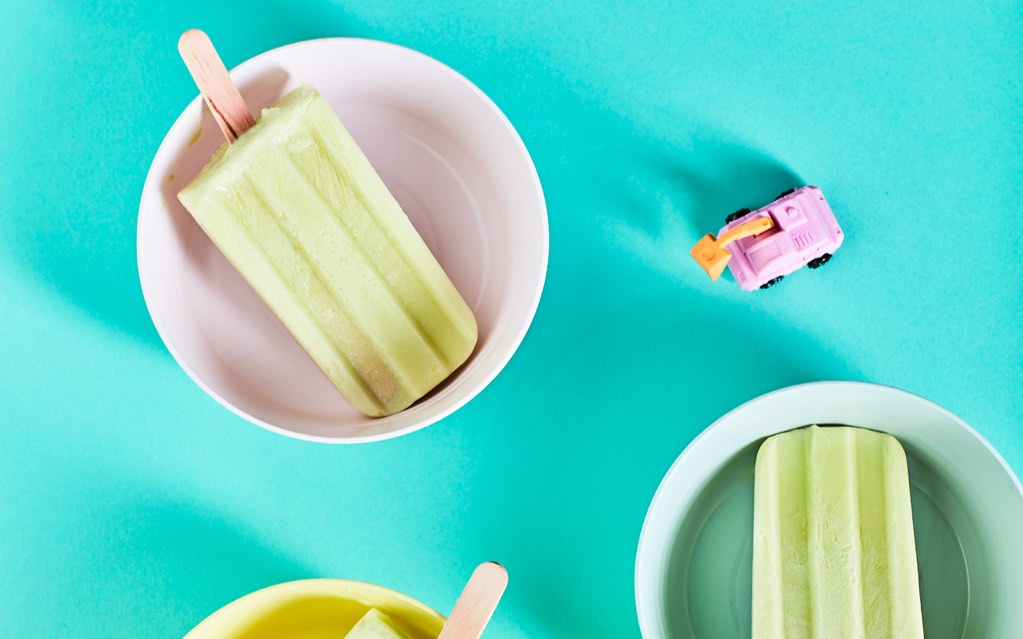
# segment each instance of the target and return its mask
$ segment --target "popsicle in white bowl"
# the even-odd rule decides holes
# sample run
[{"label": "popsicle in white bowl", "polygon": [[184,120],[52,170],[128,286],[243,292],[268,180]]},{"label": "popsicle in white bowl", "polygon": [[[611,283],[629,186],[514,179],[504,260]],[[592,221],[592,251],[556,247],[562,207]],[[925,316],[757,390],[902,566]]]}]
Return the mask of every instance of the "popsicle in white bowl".
[{"label": "popsicle in white bowl", "polygon": [[335,113],[312,86],[301,86],[279,100],[254,121],[204,33],[190,30],[181,37],[180,50],[228,140],[202,171],[177,195],[186,209],[352,405],[369,416],[384,416],[403,410],[434,388],[466,361],[478,340],[474,315]]}]

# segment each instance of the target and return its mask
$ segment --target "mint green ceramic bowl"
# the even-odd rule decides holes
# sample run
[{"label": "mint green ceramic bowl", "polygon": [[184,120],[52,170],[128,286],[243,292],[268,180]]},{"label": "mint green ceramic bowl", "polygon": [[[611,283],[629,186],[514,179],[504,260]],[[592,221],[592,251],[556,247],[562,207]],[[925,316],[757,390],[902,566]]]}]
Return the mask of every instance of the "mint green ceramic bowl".
[{"label": "mint green ceramic bowl", "polygon": [[722,417],[692,442],[666,474],[647,513],[637,553],[635,588],[639,621],[644,639],[748,639],[751,635],[753,491],[754,460],[761,441],[772,434],[816,423],[861,426],[890,433],[901,441],[908,457],[925,633],[928,639],[952,639],[1020,636],[1023,625],[1023,488],[1003,459],[976,431],[950,412],[918,396],[889,387],[853,382],[824,382],[786,388],[752,400]]}]

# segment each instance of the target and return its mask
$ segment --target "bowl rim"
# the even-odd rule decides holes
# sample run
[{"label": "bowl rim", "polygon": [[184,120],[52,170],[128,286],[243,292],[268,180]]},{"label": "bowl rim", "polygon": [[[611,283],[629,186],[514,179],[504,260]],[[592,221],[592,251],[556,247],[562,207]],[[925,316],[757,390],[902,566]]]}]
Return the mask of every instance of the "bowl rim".
[{"label": "bowl rim", "polygon": [[733,414],[748,410],[757,404],[780,395],[806,393],[826,387],[842,389],[856,389],[869,393],[887,393],[914,402],[921,403],[950,419],[982,445],[1013,483],[1020,498],[1023,499],[1023,484],[999,452],[975,429],[955,414],[936,403],[920,395],[893,386],[869,382],[832,380],[811,382],[784,387],[755,397],[731,409],[714,421],[696,436],[683,450],[673,462],[661,480],[646,511],[637,545],[633,585],[636,613],[641,636],[645,639],[656,637],[651,616],[653,612],[648,604],[641,596],[641,567],[650,552],[655,554],[656,550],[649,547],[653,525],[651,521],[656,512],[662,508],[661,504],[675,477],[700,443],[713,429],[730,420]]},{"label": "bowl rim", "polygon": [[188,639],[201,630],[204,625],[231,609],[253,599],[270,596],[278,591],[300,590],[304,588],[313,588],[322,584],[327,584],[341,588],[348,588],[365,592],[369,591],[381,593],[410,605],[443,624],[446,620],[445,616],[426,604],[410,596],[392,589],[372,583],[352,580],[333,578],[310,578],[284,582],[264,587],[241,596],[221,606],[211,613],[190,629],[183,639]]},{"label": "bowl rim", "polygon": [[419,59],[465,86],[498,120],[525,162],[531,179],[523,188],[532,187],[538,202],[537,213],[542,217],[538,239],[539,277],[535,283],[523,323],[512,337],[509,348],[498,358],[492,369],[484,374],[477,383],[467,386],[462,396],[447,407],[411,424],[380,433],[366,435],[332,436],[303,433],[278,426],[249,413],[231,403],[202,380],[167,338],[167,331],[154,313],[147,287],[148,278],[141,248],[143,220],[147,193],[158,186],[157,161],[170,151],[170,134],[201,108],[202,97],[199,93],[186,106],[167,130],[151,161],[141,192],[136,225],[136,261],[140,286],[147,311],[162,342],[180,368],[208,395],[236,415],[253,424],[280,435],[311,442],[333,444],[357,444],[388,440],[421,430],[449,416],[464,406],[489,385],[506,366],[519,348],[535,317],[545,285],[549,263],[550,241],[549,219],[545,197],[536,166],[523,140],[508,118],[492,99],[470,80],[453,68],[426,54],[402,45],[374,39],[353,37],[326,37],[298,41],[267,50],[242,62],[230,70],[232,78],[252,72],[287,50],[300,48],[335,45],[356,45],[388,49]]}]

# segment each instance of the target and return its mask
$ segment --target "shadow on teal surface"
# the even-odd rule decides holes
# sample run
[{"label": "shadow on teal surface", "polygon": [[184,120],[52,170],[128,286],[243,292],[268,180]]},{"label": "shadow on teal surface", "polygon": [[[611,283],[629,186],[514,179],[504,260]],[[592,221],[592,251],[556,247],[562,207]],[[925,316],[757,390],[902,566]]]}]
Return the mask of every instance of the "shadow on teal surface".
[{"label": "shadow on teal surface", "polygon": [[[103,537],[84,540],[93,552],[108,556],[101,574],[93,574],[94,583],[120,582],[108,595],[91,600],[88,615],[92,620],[81,619],[80,636],[111,636],[135,636],[139,628],[149,628],[154,636],[180,637],[212,612],[236,598],[258,589],[281,582],[319,576],[289,557],[286,550],[267,547],[241,525],[220,518],[217,513],[202,512],[163,500],[130,502],[115,510],[109,510],[92,522],[94,528],[84,533]],[[91,624],[96,633],[86,632]]]},{"label": "shadow on teal surface", "polygon": [[705,278],[688,253],[698,239],[709,233],[717,234],[729,214],[741,208],[755,209],[769,203],[785,190],[804,185],[801,179],[792,169],[722,133],[720,141],[698,137],[688,141],[689,149],[672,149],[669,144],[679,142],[646,140],[646,148],[639,147],[618,160],[616,164],[628,165],[639,171],[622,182],[607,176],[606,229],[608,239],[648,266],[677,279],[688,279],[697,274]]},{"label": "shadow on teal surface", "polygon": [[[146,311],[138,282],[134,245],[134,215],[121,211],[99,210],[81,204],[72,210],[48,212],[37,216],[37,222],[20,234],[3,233],[15,245],[6,248],[35,275],[37,284],[50,289],[95,320],[154,347],[160,346],[160,341]],[[81,195],[85,199],[101,196],[92,192]],[[131,169],[121,165],[118,169],[130,174]]]},{"label": "shadow on teal surface", "polygon": [[[0,249],[26,268],[43,291],[52,291],[94,320],[153,348],[163,348],[148,315],[138,281],[135,238],[139,197],[150,162],[169,126],[197,91],[178,57],[176,41],[185,28],[207,27],[229,67],[270,48],[307,38],[348,33],[344,18],[316,23],[312,11],[300,21],[290,9],[271,4],[258,10],[240,11],[230,3],[205,5],[200,19],[194,12],[172,12],[164,8],[146,9],[152,19],[162,25],[154,34],[138,27],[135,7],[129,2],[114,6],[65,3],[38,12],[45,22],[27,12],[19,33],[32,33],[35,40],[47,43],[47,56],[69,63],[34,71],[30,65],[13,79],[27,84],[12,91],[0,130],[0,140],[10,135],[29,182],[12,183],[6,204],[10,215],[0,216]],[[87,68],[77,68],[83,51],[88,51]],[[173,74],[154,75],[154,68],[173,69]],[[39,100],[39,94],[62,96],[60,100]],[[29,175],[36,165],[47,170]]]},{"label": "shadow on teal surface", "polygon": [[[731,289],[703,287],[706,277],[690,259],[688,251],[701,235],[718,231],[730,211],[769,203],[781,191],[802,184],[796,172],[729,135],[694,122],[683,123],[671,137],[636,129],[632,123],[562,89],[556,102],[565,137],[593,140],[594,147],[575,146],[578,156],[534,156],[547,194],[552,238],[547,284],[535,322],[518,353],[483,400],[462,409],[472,423],[500,423],[499,435],[491,431],[470,444],[491,467],[467,495],[468,518],[485,523],[478,537],[465,540],[466,551],[499,558],[512,575],[506,604],[511,615],[548,637],[638,637],[633,600],[633,566],[642,520],[662,475],[690,440],[728,410],[764,392],[800,382],[857,376],[848,363],[797,330],[769,316],[750,316]],[[537,77],[535,89],[541,95],[560,91],[556,81]]]},{"label": "shadow on teal surface", "polygon": [[646,171],[640,175],[646,190],[653,184],[664,183],[663,196],[667,198],[656,211],[636,197],[636,190],[620,189],[621,210],[634,212],[632,222],[637,233],[656,236],[659,230],[677,225],[667,218],[673,214],[678,216],[692,235],[698,238],[707,233],[716,233],[725,223],[727,215],[741,208],[756,209],[771,202],[783,191],[806,185],[795,172],[775,159],[745,145],[721,131],[718,139],[709,137],[706,129],[698,126],[699,134],[694,135],[688,148],[670,148],[666,140],[663,146],[653,146],[629,159],[629,165]]},{"label": "shadow on teal surface", "polygon": [[[505,424],[499,436],[473,443],[493,466],[484,483],[471,489],[471,518],[492,523],[486,537],[465,542],[497,549],[512,575],[513,601],[519,601],[514,614],[530,618],[554,637],[582,636],[616,638],[638,635],[634,614],[623,615],[621,607],[632,603],[634,555],[645,511],[663,474],[689,441],[726,411],[763,392],[804,381],[853,376],[848,366],[791,329],[768,318],[750,324],[718,299],[702,300],[672,286],[631,291],[626,284],[633,273],[624,273],[605,310],[582,316],[567,308],[544,307],[548,330],[530,340],[520,360],[509,368],[502,382],[521,389],[503,396],[520,398],[487,408]],[[543,362],[543,375],[536,374],[538,360]]]}]

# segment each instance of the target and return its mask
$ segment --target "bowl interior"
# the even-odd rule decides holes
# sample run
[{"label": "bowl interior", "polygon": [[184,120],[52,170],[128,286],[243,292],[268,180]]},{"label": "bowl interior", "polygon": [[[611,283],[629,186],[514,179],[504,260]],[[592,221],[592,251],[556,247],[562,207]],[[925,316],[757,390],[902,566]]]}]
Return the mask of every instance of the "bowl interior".
[{"label": "bowl interior", "polygon": [[230,603],[214,613],[186,635],[186,639],[335,639],[342,636],[371,608],[376,608],[387,614],[413,639],[435,639],[443,627],[444,617],[427,606],[402,594],[372,584],[332,579],[315,579],[284,583],[261,590]]},{"label": "bowl interior", "polygon": [[[767,435],[815,423],[861,426],[891,433],[898,438],[907,452],[925,632],[928,639],[954,639],[977,636],[1008,636],[1023,620],[1023,613],[1012,602],[1022,597],[1023,552],[1013,539],[1023,521],[1023,495],[1005,465],[969,427],[935,405],[900,391],[868,385],[820,384],[794,388],[750,402],[713,425],[720,439],[710,430],[689,448],[666,478],[649,512],[637,561],[637,603],[645,637],[748,638],[751,634],[753,501],[754,467],[757,450]],[[867,419],[823,419],[837,415],[835,410],[819,410],[820,419],[806,419],[806,410],[785,410],[809,398],[808,389],[832,398],[851,393],[886,400],[875,407],[845,413]]]},{"label": "bowl interior", "polygon": [[534,167],[517,134],[493,103],[460,75],[428,57],[397,46],[365,40],[331,39],[304,42],[271,51],[241,65],[232,74],[253,111],[268,105],[300,83],[314,84],[342,119],[476,315],[481,338],[470,360],[442,385],[407,411],[382,419],[365,418],[348,404],[177,201],[176,193],[196,175],[223,140],[207,109],[195,100],[172,127],[153,162],[140,205],[138,244],[140,277],[149,310],[166,345],[185,370],[214,397],[249,420],[278,431],[312,439],[360,441],[397,435],[431,423],[462,405],[493,378],[515,350],[534,314],[545,275],[547,256],[546,210]]}]

